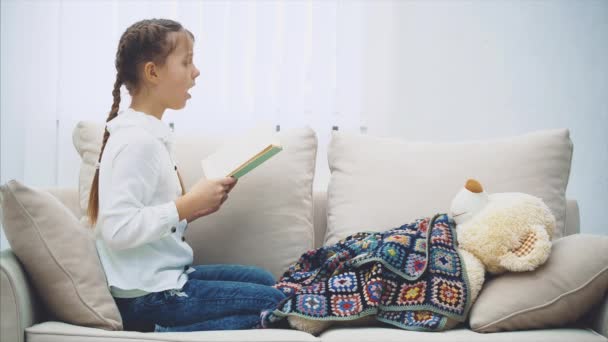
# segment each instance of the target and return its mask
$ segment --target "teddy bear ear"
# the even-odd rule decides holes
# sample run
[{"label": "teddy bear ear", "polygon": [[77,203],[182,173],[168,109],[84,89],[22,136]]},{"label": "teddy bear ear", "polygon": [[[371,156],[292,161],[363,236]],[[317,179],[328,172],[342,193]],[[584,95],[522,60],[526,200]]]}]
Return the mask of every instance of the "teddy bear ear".
[{"label": "teddy bear ear", "polygon": [[530,228],[522,234],[519,240],[519,244],[501,257],[499,262],[502,267],[509,271],[515,272],[532,271],[544,263],[549,257],[551,250],[551,243],[550,238],[546,231],[542,225],[537,225]]}]

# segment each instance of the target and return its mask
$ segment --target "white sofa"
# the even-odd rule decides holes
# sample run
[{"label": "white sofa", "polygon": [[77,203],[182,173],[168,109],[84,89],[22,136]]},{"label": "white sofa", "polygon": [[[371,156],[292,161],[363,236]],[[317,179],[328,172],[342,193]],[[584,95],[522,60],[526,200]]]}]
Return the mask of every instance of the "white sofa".
[{"label": "white sofa", "polygon": [[[417,332],[388,327],[333,327],[317,336],[290,329],[280,329],[178,333],[145,333],[122,331],[113,331],[84,327],[60,322],[47,313],[31,284],[31,278],[11,250],[4,250],[0,256],[0,287],[1,291],[0,314],[0,341],[5,342],[77,342],[209,341],[448,341],[608,341],[608,296],[592,312],[576,323],[556,328],[483,334],[472,331],[466,324],[445,332]],[[201,227],[189,228],[188,238],[193,242],[195,255],[205,255],[200,259],[204,262],[249,263],[265,266],[273,271],[274,275],[280,275],[280,270],[295,260],[288,260],[280,253],[291,253],[291,257],[299,255],[307,249],[319,247],[332,238],[326,234],[328,225],[338,225],[339,208],[335,208],[328,221],[328,201],[336,199],[340,184],[333,179],[328,192],[313,192],[311,175],[301,178],[293,176],[294,184],[284,184],[276,179],[285,171],[284,166],[273,172],[269,163],[268,170],[258,171],[239,183],[243,197],[247,193],[251,203],[278,203],[279,207],[273,207],[271,212],[281,212],[281,203],[292,212],[296,206],[306,207],[302,215],[311,214],[303,223],[312,226],[313,232],[283,235],[273,231],[271,238],[274,245],[294,246],[282,251],[271,248],[255,248],[245,244],[241,246],[237,256],[226,254],[211,254],[205,249],[214,250],[212,244],[220,240],[219,250],[223,249],[221,242],[233,238],[235,231],[228,228],[227,222],[243,224],[248,222],[260,229],[265,229],[254,219],[241,218],[237,215],[256,216],[246,208],[235,208],[249,202],[235,193],[227,203],[234,202],[224,212],[228,217],[220,216],[204,222],[215,229]],[[198,177],[198,158],[213,149],[209,147],[199,149],[201,143],[184,140],[178,143],[182,152],[175,155],[182,169],[187,187]],[[82,217],[83,188],[55,188],[47,190],[57,198],[78,218]],[[560,236],[579,234],[579,212],[577,202],[573,200],[564,200],[563,226]],[[262,185],[273,187],[272,192],[285,191],[297,183],[311,196],[295,200],[287,198],[250,198],[258,193],[270,196],[262,190]],[[86,164],[88,147],[81,141],[84,136],[100,137],[99,128],[84,125],[75,130],[75,144]],[[331,171],[339,172],[340,165],[335,159],[341,147],[333,145],[330,149],[330,162],[336,168]],[[296,151],[291,147],[305,149],[298,141],[287,137],[288,141],[286,151]],[[297,136],[315,144],[309,150],[316,153],[316,139],[310,140],[310,134],[305,132]],[[81,168],[81,184],[88,182],[86,165]],[[313,154],[307,165],[314,169],[315,158]],[[187,149],[200,151],[197,154],[189,154],[183,151]],[[280,160],[276,164],[287,162],[294,163],[299,161]],[[252,184],[257,184],[260,188],[256,189]],[[291,241],[295,235],[298,241]],[[293,225],[303,220],[297,219]],[[304,173],[310,173],[309,167]]]},{"label": "white sofa", "polygon": [[[144,333],[121,331],[110,331],[76,326],[49,319],[28,282],[28,277],[18,261],[9,249],[1,253],[1,276],[0,280],[1,296],[1,340],[8,342],[14,341],[43,342],[102,342],[179,341],[331,341],[456,341],[596,341],[608,341],[608,297],[604,301],[602,307],[593,314],[590,320],[591,325],[576,325],[555,329],[534,330],[485,334],[476,333],[466,328],[461,328],[439,333],[405,331],[401,329],[378,327],[344,328],[333,328],[316,337],[303,332],[281,329],[234,331],[218,331],[183,333]],[[326,193],[316,193],[314,197],[314,218],[315,236],[324,236],[326,224]],[[76,214],[80,213],[77,189],[49,189]],[[577,202],[570,199],[568,203],[567,220],[567,231],[572,234],[579,233],[579,217]],[[314,244],[320,246],[321,238]]]}]

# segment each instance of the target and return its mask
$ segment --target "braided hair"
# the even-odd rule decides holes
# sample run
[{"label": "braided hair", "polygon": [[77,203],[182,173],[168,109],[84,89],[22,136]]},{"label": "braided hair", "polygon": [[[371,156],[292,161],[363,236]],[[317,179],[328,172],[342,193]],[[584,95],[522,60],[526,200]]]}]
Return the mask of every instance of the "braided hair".
[{"label": "braided hair", "polygon": [[[177,42],[169,38],[169,33],[184,31],[194,40],[192,33],[183,28],[181,24],[175,21],[166,19],[147,19],[135,23],[126,29],[119,41],[115,59],[116,77],[112,93],[113,101],[106,123],[114,119],[118,114],[121,99],[120,94],[121,85],[125,85],[130,95],[136,94],[140,87],[141,81],[141,75],[139,71],[144,64],[151,61],[160,66],[164,65],[169,54],[176,48]],[[87,215],[92,226],[97,222],[99,207],[99,195],[98,190],[100,169],[97,168],[93,179],[89,196]],[[108,139],[110,135],[106,127],[104,133],[98,163],[100,163]],[[183,193],[185,192],[182,180],[178,174]]]}]

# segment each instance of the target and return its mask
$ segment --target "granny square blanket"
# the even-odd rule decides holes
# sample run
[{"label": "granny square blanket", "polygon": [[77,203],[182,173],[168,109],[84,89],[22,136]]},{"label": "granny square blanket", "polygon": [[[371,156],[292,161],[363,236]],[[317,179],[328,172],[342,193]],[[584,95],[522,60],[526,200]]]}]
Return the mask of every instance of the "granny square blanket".
[{"label": "granny square blanket", "polygon": [[262,314],[262,326],[268,327],[290,315],[300,316],[312,320],[331,320],[338,321],[351,320],[374,314],[377,320],[408,330],[431,331],[440,331],[444,329],[448,318],[463,322],[470,307],[469,285],[464,265],[456,248],[455,224],[447,214],[438,214],[383,232],[362,232],[349,236],[335,244],[309,251],[301,256],[299,260],[291,265],[275,286],[288,296],[277,307]]}]

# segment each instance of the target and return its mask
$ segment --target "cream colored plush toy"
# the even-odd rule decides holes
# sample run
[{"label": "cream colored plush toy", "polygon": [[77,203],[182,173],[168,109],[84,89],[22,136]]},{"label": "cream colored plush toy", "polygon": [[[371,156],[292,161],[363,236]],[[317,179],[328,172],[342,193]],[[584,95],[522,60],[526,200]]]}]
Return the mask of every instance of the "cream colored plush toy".
[{"label": "cream colored plush toy", "polygon": [[[470,287],[471,303],[475,301],[483,285],[486,272],[497,274],[508,271],[517,272],[534,270],[546,261],[551,251],[551,241],[556,223],[555,219],[550,210],[541,199],[522,193],[501,193],[487,194],[478,181],[470,179],[466,183],[464,188],[458,192],[451,204],[450,215],[455,220],[458,245],[458,249],[462,257]],[[295,316],[289,316],[289,324],[296,329],[317,335],[331,325],[363,325],[372,323],[375,319],[371,315],[357,320],[345,322],[335,322],[311,320]],[[453,327],[458,323],[450,319],[445,327]]]},{"label": "cream colored plush toy", "polygon": [[498,274],[508,271],[514,272],[531,271],[543,264],[549,257],[551,250],[551,241],[556,224],[555,216],[540,198],[519,192],[487,194],[478,181],[470,179],[452,201],[450,213],[457,226],[458,247],[464,261],[471,288],[471,298],[474,302],[484,282],[486,272]]}]

